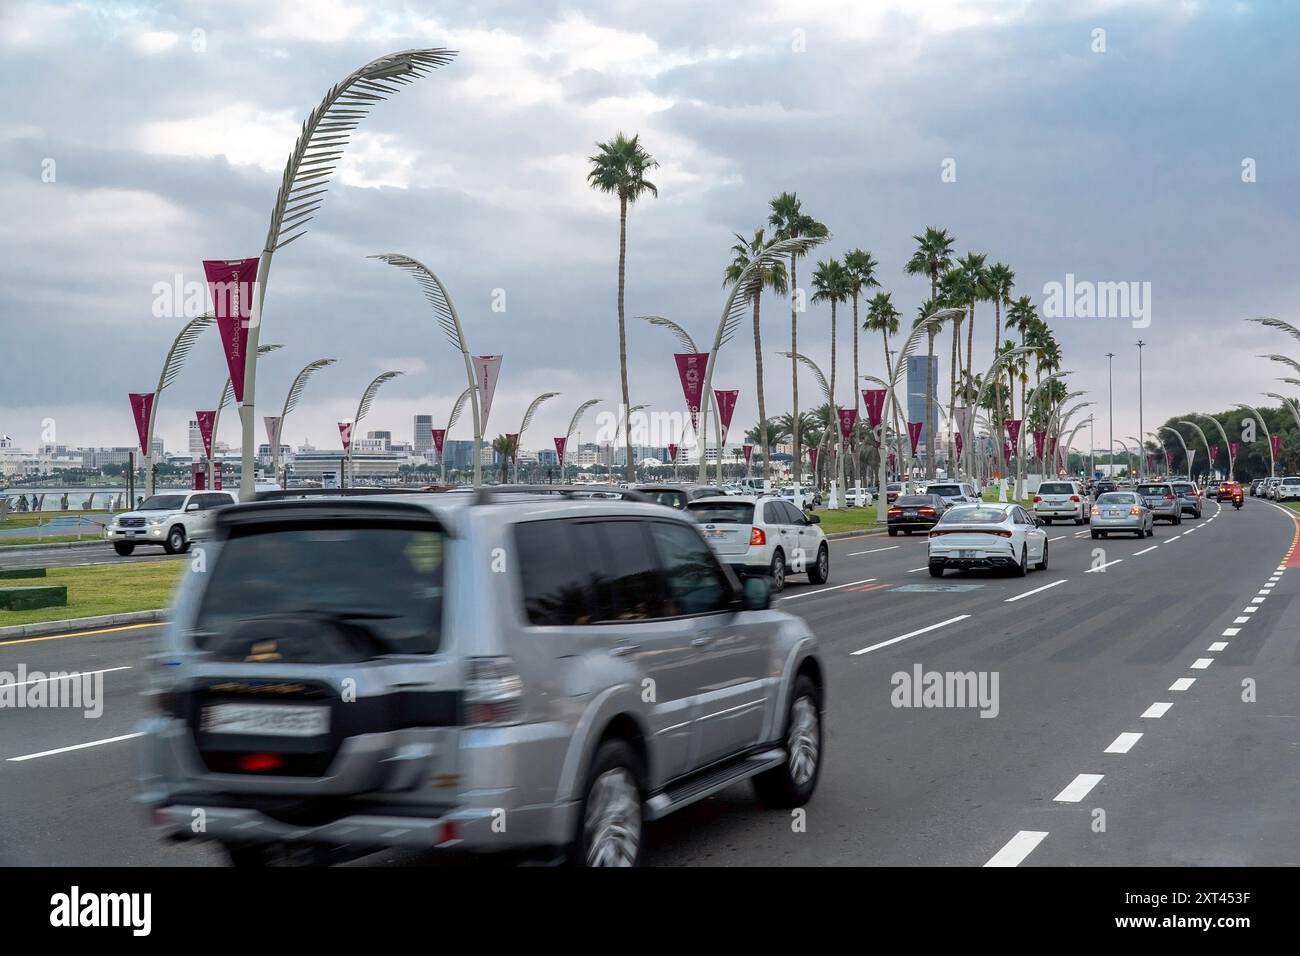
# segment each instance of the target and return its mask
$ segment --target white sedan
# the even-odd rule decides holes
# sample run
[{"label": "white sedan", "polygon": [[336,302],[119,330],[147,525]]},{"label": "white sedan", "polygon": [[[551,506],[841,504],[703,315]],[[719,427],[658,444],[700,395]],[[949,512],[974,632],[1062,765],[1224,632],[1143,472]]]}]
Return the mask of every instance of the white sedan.
[{"label": "white sedan", "polygon": [[946,569],[1008,569],[1018,576],[1025,576],[1031,563],[1040,571],[1048,568],[1048,539],[1040,520],[1015,503],[986,503],[951,507],[928,534],[928,566],[931,576],[940,578]]}]

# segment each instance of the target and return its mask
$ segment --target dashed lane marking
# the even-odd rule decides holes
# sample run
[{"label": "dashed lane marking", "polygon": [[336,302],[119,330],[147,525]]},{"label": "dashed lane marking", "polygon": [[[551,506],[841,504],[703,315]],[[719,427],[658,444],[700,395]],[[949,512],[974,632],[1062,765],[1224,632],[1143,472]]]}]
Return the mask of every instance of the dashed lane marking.
[{"label": "dashed lane marking", "polygon": [[985,867],[1016,867],[1049,835],[1047,831],[1037,831],[1021,830],[984,864]]},{"label": "dashed lane marking", "polygon": [[1127,754],[1132,748],[1141,738],[1143,734],[1139,732],[1123,732],[1105,749],[1104,753],[1121,754]]},{"label": "dashed lane marking", "polygon": [[1100,774],[1079,774],[1053,799],[1057,802],[1077,803],[1083,800],[1094,787],[1103,779],[1104,775]]},{"label": "dashed lane marking", "polygon": [[900,642],[904,640],[930,632],[970,618],[970,614],[963,614],[935,624],[909,632],[903,635],[852,652],[851,656],[859,656]]}]

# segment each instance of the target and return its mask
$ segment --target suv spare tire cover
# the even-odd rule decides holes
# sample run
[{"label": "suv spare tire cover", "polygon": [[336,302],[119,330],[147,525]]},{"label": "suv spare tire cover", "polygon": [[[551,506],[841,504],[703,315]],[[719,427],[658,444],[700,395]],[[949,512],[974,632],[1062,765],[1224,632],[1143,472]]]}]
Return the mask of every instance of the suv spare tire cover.
[{"label": "suv spare tire cover", "polygon": [[254,647],[260,644],[272,649],[280,663],[353,663],[366,661],[389,651],[370,630],[359,624],[335,619],[326,614],[315,612],[296,612],[292,614],[271,615],[242,622],[212,638],[207,648],[217,660],[244,662],[255,654]]}]

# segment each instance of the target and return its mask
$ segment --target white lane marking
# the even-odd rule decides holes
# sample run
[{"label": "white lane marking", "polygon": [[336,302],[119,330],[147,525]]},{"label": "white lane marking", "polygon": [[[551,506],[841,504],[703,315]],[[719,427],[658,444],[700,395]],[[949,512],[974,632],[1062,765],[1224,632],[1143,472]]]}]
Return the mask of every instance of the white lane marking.
[{"label": "white lane marking", "polygon": [[968,619],[972,615],[964,614],[949,619],[864,648],[853,652],[852,657],[864,654],[943,627]]},{"label": "white lane marking", "polygon": [[1172,542],[1180,539],[1183,536],[1181,535],[1176,535],[1166,539],[1166,543],[1172,543]]},{"label": "white lane marking", "polygon": [[847,583],[835,586],[800,592],[795,594],[781,597],[781,600],[788,600],[811,595],[837,590],[847,587],[876,581],[876,579],[872,578]]},{"label": "white lane marking", "polygon": [[901,546],[891,546],[889,547],[880,548],[857,552],[850,553],[846,556],[857,556],[875,553],[879,553],[885,551],[898,549]]},{"label": "white lane marking", "polygon": [[1269,596],[1272,592],[1271,585],[1258,591],[1257,594],[1263,596]]},{"label": "white lane marking", "polygon": [[57,680],[75,679],[80,677],[133,669],[129,665],[90,671],[80,672],[62,673],[56,676],[43,677],[10,684],[6,686],[20,686]]},{"label": "white lane marking", "polygon": [[1079,803],[1102,779],[1104,775],[1100,774],[1078,774],[1071,783],[1064,788],[1053,800],[1059,802]]},{"label": "white lane marking", "polygon": [[1191,687],[1197,678],[1185,677],[1177,679],[1170,687],[1169,690],[1174,691],[1185,691]]},{"label": "white lane marking", "polygon": [[1206,670],[1212,664],[1213,660],[1212,658],[1198,658],[1191,666],[1192,669]]},{"label": "white lane marking", "polygon": [[1049,542],[1053,542],[1057,541],[1062,540],[1067,536],[1061,535],[1056,537],[1048,538]]},{"label": "white lane marking", "polygon": [[1127,754],[1144,734],[1137,732],[1123,732],[1105,749],[1104,753]]},{"label": "white lane marking", "polygon": [[1159,547],[1157,544],[1156,546],[1152,546],[1138,552],[1134,553],[1134,556],[1140,556],[1155,550]]},{"label": "white lane marking", "polygon": [[1091,534],[1091,531],[1082,531],[1073,533],[1073,537],[1080,537],[1087,534]]},{"label": "white lane marking", "polygon": [[928,566],[924,566],[922,567],[908,570],[906,573],[915,573],[927,570]]},{"label": "white lane marking", "polygon": [[1044,591],[1059,585],[1066,583],[1067,579],[1061,579],[1048,584],[1031,590],[1010,598],[1006,599],[1004,603],[1011,603]]},{"label": "white lane marking", "polygon": [[988,867],[1016,867],[1048,836],[1048,831],[1035,831],[1021,830],[1014,836],[991,858],[983,866]]},{"label": "white lane marking", "polygon": [[1235,618],[1233,622],[1235,624],[1242,624],[1247,623],[1250,619],[1244,616],[1240,616]]},{"label": "white lane marking", "polygon": [[1122,562],[1125,559],[1117,559],[1098,566],[1087,571],[1084,573],[1095,573],[1100,572],[1111,566]]},{"label": "white lane marking", "polygon": [[1172,706],[1172,702],[1155,702],[1140,715],[1142,719],[1160,719]]},{"label": "white lane marking", "polygon": [[1266,597],[1257,597],[1252,599],[1252,604],[1262,604]]},{"label": "white lane marking", "polygon": [[1218,652],[1223,650],[1228,646],[1228,642],[1222,641],[1212,642],[1206,650],[1210,652]]},{"label": "white lane marking", "polygon": [[1241,628],[1236,627],[1225,628],[1221,636],[1228,637],[1237,636],[1240,632]]},{"label": "white lane marking", "polygon": [[10,762],[18,762],[85,749],[118,742],[142,736],[141,732],[138,732],[74,745],[15,757],[7,758]]},{"label": "white lane marking", "polygon": [[1258,607],[1253,606],[1244,608],[1243,609],[1242,613],[1246,614],[1255,613],[1258,609]]}]

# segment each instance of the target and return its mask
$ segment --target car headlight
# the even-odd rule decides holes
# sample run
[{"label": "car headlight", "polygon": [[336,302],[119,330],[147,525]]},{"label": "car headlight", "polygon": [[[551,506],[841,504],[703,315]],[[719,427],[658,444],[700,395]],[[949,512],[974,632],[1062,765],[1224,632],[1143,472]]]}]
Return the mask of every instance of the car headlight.
[{"label": "car headlight", "polygon": [[161,525],[165,520],[165,516],[161,516],[157,517],[150,517],[146,519],[149,524],[153,526]]}]

